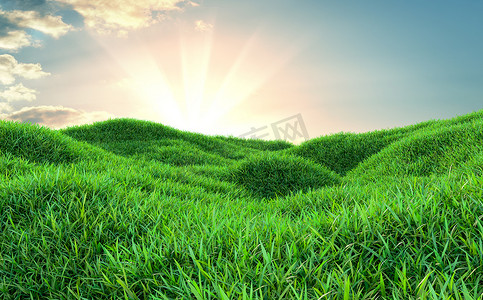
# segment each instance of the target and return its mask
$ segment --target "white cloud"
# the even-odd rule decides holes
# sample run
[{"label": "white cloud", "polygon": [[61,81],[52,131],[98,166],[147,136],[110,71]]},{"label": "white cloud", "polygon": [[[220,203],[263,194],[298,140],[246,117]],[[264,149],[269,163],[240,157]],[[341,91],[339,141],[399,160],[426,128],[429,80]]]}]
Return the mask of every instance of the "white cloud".
[{"label": "white cloud", "polygon": [[0,102],[0,119],[3,119],[3,117],[2,113],[8,112],[12,110],[13,109],[10,105],[9,103],[4,102]]},{"label": "white cloud", "polygon": [[171,11],[180,11],[186,6],[197,6],[197,3],[183,0],[138,0],[134,1],[128,0],[56,0],[59,2],[72,5],[73,9],[83,16],[86,26],[93,29],[102,34],[108,34],[114,32],[120,35],[126,35],[127,31],[147,27],[157,22],[162,19],[162,14]]},{"label": "white cloud", "polygon": [[27,79],[36,79],[44,77],[49,75],[51,73],[43,72],[40,64],[20,63],[11,55],[7,54],[2,54],[4,55],[0,55],[0,84],[8,85],[15,83],[15,77],[21,77]]},{"label": "white cloud", "polygon": [[85,124],[106,120],[110,118],[114,118],[115,116],[107,112],[101,111],[87,112],[82,110],[78,110],[61,106],[38,106],[36,107],[25,107],[18,111],[7,114],[0,115],[3,119],[24,122],[28,122],[46,126],[57,129],[60,128],[70,126]]},{"label": "white cloud", "polygon": [[0,99],[5,100],[8,102],[21,101],[33,101],[36,99],[36,95],[37,91],[33,89],[28,88],[24,86],[21,83],[14,86],[9,86],[6,90],[2,91],[0,91]]},{"label": "white cloud", "polygon": [[199,20],[195,22],[195,30],[202,32],[208,32],[213,30],[213,24],[208,23],[202,20]]},{"label": "white cloud", "polygon": [[0,49],[4,49],[12,51],[15,51],[23,47],[31,45],[31,41],[30,37],[25,31],[19,30],[11,30],[13,31],[8,31],[5,36],[0,36]]},{"label": "white cloud", "polygon": [[73,27],[63,22],[61,16],[56,16],[48,15],[42,16],[39,12],[35,11],[22,11],[18,10],[8,11],[0,11],[0,16],[2,16],[16,26],[23,28],[28,28],[36,30],[53,37],[58,38],[67,33]]}]

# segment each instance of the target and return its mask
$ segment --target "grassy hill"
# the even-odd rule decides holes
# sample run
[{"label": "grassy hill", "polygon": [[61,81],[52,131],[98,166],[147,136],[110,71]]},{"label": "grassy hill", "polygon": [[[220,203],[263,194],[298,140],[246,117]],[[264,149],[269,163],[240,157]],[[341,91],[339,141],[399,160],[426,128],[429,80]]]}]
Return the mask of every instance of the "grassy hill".
[{"label": "grassy hill", "polygon": [[448,120],[435,120],[404,127],[358,134],[342,133],[312,139],[298,146],[279,141],[245,140],[233,137],[209,136],[181,131],[161,124],[130,119],[117,119],[55,131],[43,127],[0,120],[0,299],[475,299],[483,298],[483,110]]},{"label": "grassy hill", "polygon": [[227,137],[215,136],[213,137],[195,133],[185,132],[160,124],[132,119],[115,119],[90,125],[76,126],[61,130],[62,133],[80,141],[85,141],[119,155],[141,157],[156,160],[173,165],[211,164],[220,165],[244,158],[248,155],[264,150],[273,151],[290,148],[292,144],[282,141],[269,141],[245,140]]},{"label": "grassy hill", "polygon": [[319,164],[326,166],[341,175],[344,175],[366,159],[379,152],[383,149],[395,142],[399,141],[417,134],[430,134],[441,129],[476,121],[483,121],[483,110],[466,115],[447,120],[433,120],[406,127],[381,130],[359,134],[351,133],[341,133],[312,139],[303,143],[298,147],[293,147],[287,151],[299,156],[310,159]]}]

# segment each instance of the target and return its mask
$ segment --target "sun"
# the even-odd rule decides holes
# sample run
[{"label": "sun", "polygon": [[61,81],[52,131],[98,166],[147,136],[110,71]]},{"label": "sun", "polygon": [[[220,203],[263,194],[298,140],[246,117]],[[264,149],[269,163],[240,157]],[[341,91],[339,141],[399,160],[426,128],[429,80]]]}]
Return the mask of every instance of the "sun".
[{"label": "sun", "polygon": [[[275,53],[267,49],[259,31],[255,32],[241,43],[237,49],[231,48],[229,42],[223,43],[224,36],[215,36],[215,31],[180,31],[177,37],[170,37],[169,43],[139,43],[134,47],[114,47],[105,42],[100,42],[127,74],[124,81],[136,98],[136,103],[139,108],[139,118],[149,119],[182,130],[207,134],[211,134],[224,125],[219,124],[220,119],[232,112],[241,103],[247,99],[284,66],[298,51],[301,47],[293,45]],[[237,39],[235,37],[226,40]]]}]

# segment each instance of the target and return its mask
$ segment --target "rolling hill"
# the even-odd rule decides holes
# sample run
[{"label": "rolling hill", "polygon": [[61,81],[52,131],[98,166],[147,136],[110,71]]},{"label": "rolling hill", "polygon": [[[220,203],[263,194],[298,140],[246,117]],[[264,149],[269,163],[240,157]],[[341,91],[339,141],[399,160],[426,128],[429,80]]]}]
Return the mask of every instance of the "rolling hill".
[{"label": "rolling hill", "polygon": [[448,120],[433,120],[409,126],[363,133],[341,133],[315,138],[296,146],[282,141],[245,140],[233,137],[209,136],[181,131],[161,124],[131,119],[116,119],[58,130],[0,120],[0,299],[377,299],[482,299],[483,292],[483,110]]}]

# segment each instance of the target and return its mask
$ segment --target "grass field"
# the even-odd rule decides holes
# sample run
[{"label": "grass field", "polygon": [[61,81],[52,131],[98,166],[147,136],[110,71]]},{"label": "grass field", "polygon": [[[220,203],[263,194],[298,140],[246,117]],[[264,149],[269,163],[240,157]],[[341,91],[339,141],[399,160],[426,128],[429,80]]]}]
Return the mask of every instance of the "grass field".
[{"label": "grass field", "polygon": [[0,120],[0,299],[465,299],[483,299],[483,110],[448,120],[434,120],[410,126],[359,134],[341,133],[312,139],[297,146],[281,141],[244,140],[232,137],[208,136],[180,131],[157,123],[128,119],[117,119],[59,130]]}]

